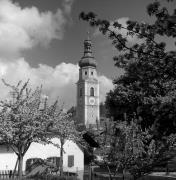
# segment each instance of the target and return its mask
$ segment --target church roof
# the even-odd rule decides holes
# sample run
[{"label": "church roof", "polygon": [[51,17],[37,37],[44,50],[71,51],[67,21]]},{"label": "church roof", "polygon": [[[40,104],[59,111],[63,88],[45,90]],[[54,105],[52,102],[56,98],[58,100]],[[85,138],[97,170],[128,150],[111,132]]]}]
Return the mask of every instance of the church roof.
[{"label": "church roof", "polygon": [[79,60],[79,65],[81,68],[84,67],[91,66],[96,68],[97,64],[95,59],[94,58],[92,54],[92,43],[89,37],[84,41],[84,54],[80,61]]},{"label": "church roof", "polygon": [[97,65],[97,64],[94,58],[92,57],[85,57],[83,56],[81,60],[79,62],[79,66],[81,67],[85,67],[89,66],[96,67]]}]

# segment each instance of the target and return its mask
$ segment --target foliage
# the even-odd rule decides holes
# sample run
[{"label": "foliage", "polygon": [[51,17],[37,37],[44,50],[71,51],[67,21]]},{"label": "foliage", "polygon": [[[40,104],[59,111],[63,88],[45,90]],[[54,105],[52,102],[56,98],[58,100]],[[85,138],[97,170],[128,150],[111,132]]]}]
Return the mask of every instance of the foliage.
[{"label": "foliage", "polygon": [[[176,115],[176,67],[176,51],[167,51],[166,42],[160,42],[160,37],[172,39],[176,37],[176,10],[171,12],[159,1],[155,1],[147,6],[147,12],[149,16],[153,16],[154,20],[153,24],[128,20],[126,25],[122,25],[117,21],[113,22],[106,20],[99,19],[95,13],[91,12],[85,14],[84,12],[80,13],[80,18],[89,22],[90,25],[98,28],[100,32],[108,37],[112,42],[113,46],[117,49],[118,55],[114,57],[115,66],[124,69],[124,73],[121,77],[114,80],[114,89],[107,94],[106,105],[108,109],[108,113],[114,120],[114,124],[110,124],[109,133],[111,133],[99,137],[103,138],[100,142],[105,143],[102,147],[102,156],[105,164],[112,163],[116,169],[126,169],[132,173],[136,177],[142,176],[153,169],[157,164],[165,162],[171,158],[170,150],[175,141]],[[135,42],[131,43],[129,40],[134,38]],[[118,121],[121,122],[119,126]]]},{"label": "foliage", "polygon": [[50,117],[53,112],[53,106],[47,106],[47,99],[42,99],[42,88],[37,88],[33,91],[28,88],[28,81],[23,84],[21,81],[15,86],[8,84],[3,80],[4,84],[11,89],[10,93],[12,97],[11,99],[2,101],[0,103],[1,108],[0,111],[0,137],[1,143],[3,143],[10,147],[16,154],[18,158],[17,157],[18,167],[18,173],[20,180],[22,177],[22,172],[23,158],[25,154],[29,148],[32,142],[38,142],[49,143],[48,135],[47,132],[50,125],[52,119]]},{"label": "foliage", "polygon": [[151,172],[156,165],[171,158],[172,147],[175,141],[175,136],[171,135],[169,138],[164,140],[165,144],[163,144],[163,141],[157,141],[153,139],[153,135],[151,134],[150,130],[143,131],[140,125],[138,124],[136,119],[133,119],[130,123],[124,122],[120,122],[110,121],[105,123],[102,127],[97,130],[99,131],[94,131],[96,141],[97,141],[100,147],[96,150],[95,154],[99,157],[95,162],[101,166],[106,166],[109,171],[110,179],[118,173],[130,172],[133,176],[136,179]]},{"label": "foliage", "polygon": [[74,118],[76,115],[76,108],[77,107],[73,106],[66,112],[69,114]]},{"label": "foliage", "polygon": [[[141,122],[143,128],[149,127],[153,126],[157,137],[161,137],[164,135],[168,135],[175,132],[176,124],[175,118],[176,106],[176,98],[175,94],[176,78],[176,51],[167,51],[165,42],[159,42],[160,37],[176,38],[176,10],[171,14],[159,1],[155,1],[147,6],[147,12],[150,16],[154,16],[155,20],[153,24],[143,23],[145,22],[140,23],[136,21],[127,20],[127,24],[125,27],[117,21],[111,22],[104,20],[98,19],[96,15],[91,12],[87,14],[83,13],[79,14],[82,19],[88,21],[91,25],[99,28],[100,32],[107,35],[118,52],[118,56],[114,57],[115,66],[125,69],[125,74],[119,78],[114,80],[114,89],[108,93],[106,101],[107,108],[109,109],[110,115],[114,117],[114,120],[119,120],[132,119],[134,112]],[[130,43],[128,38],[134,38],[136,39],[135,43]],[[126,32],[126,35],[122,34],[121,31]]]}]

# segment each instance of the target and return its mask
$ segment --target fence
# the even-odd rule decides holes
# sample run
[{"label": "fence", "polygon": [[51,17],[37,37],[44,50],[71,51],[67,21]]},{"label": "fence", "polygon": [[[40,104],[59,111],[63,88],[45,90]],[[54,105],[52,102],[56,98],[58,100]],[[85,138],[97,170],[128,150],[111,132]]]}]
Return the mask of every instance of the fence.
[{"label": "fence", "polygon": [[[38,179],[47,180],[78,180],[77,177],[78,176],[74,173],[66,172],[64,173],[64,177],[60,177],[59,175],[54,174],[50,174],[42,176],[37,177],[30,179],[32,178],[27,178],[24,176],[23,179],[24,180],[40,180]],[[17,171],[15,172],[14,172],[11,170],[0,170],[0,180],[16,180],[18,179],[18,175]],[[22,174],[24,175],[24,173]]]},{"label": "fence", "polygon": [[16,170],[15,172],[12,170],[0,170],[0,179],[7,179],[18,178],[18,175]]}]

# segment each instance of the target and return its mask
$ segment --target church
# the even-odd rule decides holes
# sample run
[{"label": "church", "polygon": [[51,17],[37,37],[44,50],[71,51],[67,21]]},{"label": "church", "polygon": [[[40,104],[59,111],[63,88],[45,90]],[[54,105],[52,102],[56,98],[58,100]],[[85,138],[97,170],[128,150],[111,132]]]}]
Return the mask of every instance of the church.
[{"label": "church", "polygon": [[[94,126],[99,122],[100,117],[99,112],[100,114],[99,107],[99,83],[97,75],[97,65],[96,61],[93,56],[92,49],[92,43],[89,37],[84,41],[84,52],[83,56],[79,62],[79,76],[77,84],[77,101],[76,120],[77,124],[83,125],[87,128]],[[71,141],[67,141],[64,145],[64,152],[63,159],[64,171],[77,173],[80,180],[83,179],[84,165],[84,153],[82,149],[75,143]],[[26,168],[26,164],[27,160],[32,159],[39,159],[37,158],[46,159],[51,159],[56,160],[60,157],[60,153],[59,149],[52,145],[53,144],[45,145],[37,143],[32,143],[30,147],[24,157],[23,168],[24,172]],[[16,154],[4,144],[0,144],[0,172],[5,171],[12,171],[14,170],[17,158]],[[59,144],[60,140],[55,137],[54,142]]]},{"label": "church", "polygon": [[89,37],[89,35],[86,40],[84,42],[84,52],[83,56],[79,62],[79,78],[77,84],[77,103],[76,116],[76,120],[78,124],[85,125],[87,129],[91,126],[95,126],[100,121],[99,94],[99,82],[97,76],[97,63],[94,57],[93,58],[92,47],[92,43]]}]

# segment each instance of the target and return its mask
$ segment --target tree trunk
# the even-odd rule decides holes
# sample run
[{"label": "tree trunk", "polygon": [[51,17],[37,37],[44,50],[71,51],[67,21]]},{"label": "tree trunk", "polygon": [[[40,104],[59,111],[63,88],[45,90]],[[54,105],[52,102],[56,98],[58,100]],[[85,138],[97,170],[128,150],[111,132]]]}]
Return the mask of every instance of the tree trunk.
[{"label": "tree trunk", "polygon": [[122,176],[122,180],[125,180],[124,173],[123,171]]},{"label": "tree trunk", "polygon": [[21,180],[22,180],[23,170],[22,172],[23,162],[23,157],[20,153],[18,156],[19,163],[18,166],[18,179]]},{"label": "tree trunk", "polygon": [[137,176],[133,175],[133,180],[137,180],[138,179]]},{"label": "tree trunk", "polygon": [[63,149],[64,141],[62,140],[60,140],[61,144],[60,151],[60,176],[63,177]]},{"label": "tree trunk", "polygon": [[12,177],[14,178],[14,177],[16,173],[17,165],[19,164],[19,160],[17,155],[17,159],[14,170],[13,171]]},{"label": "tree trunk", "polygon": [[112,180],[113,179],[111,173],[111,171],[108,165],[106,165],[106,166],[108,170],[109,176],[109,180]]}]

